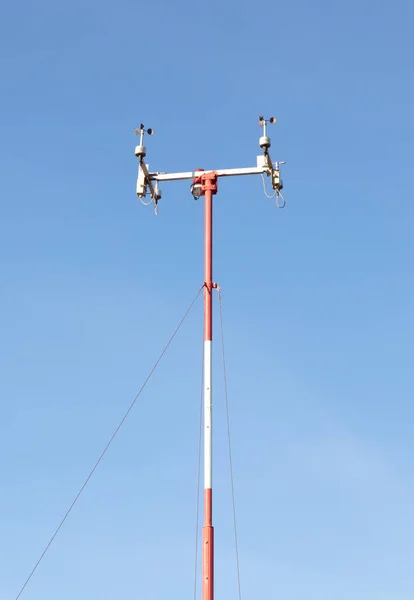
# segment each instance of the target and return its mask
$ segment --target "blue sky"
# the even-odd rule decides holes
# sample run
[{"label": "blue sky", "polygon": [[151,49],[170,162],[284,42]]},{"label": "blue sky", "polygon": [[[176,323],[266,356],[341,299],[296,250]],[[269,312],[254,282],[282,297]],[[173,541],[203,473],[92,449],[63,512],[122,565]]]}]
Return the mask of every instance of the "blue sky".
[{"label": "blue sky", "polygon": [[[47,1],[4,4],[0,24],[1,190],[1,393],[0,600],[13,600],[44,546],[202,281],[202,202],[194,203],[186,183],[165,184],[158,218],[134,196],[136,172],[133,130],[142,120],[157,131],[147,144],[150,168],[170,171],[255,165],[258,149],[257,114],[276,115],[279,123],[271,129],[273,158],[288,161],[283,173],[288,207],[281,212],[263,195],[260,178],[221,180],[215,204],[215,278],[223,290],[243,599],[265,597],[289,600],[412,600],[414,469],[413,418],[413,195],[412,160],[414,148],[412,2],[290,2],[256,5],[246,0],[204,3],[120,0],[116,3],[74,0],[65,4]],[[202,306],[199,302],[23,595],[26,600],[138,597],[150,600],[166,596],[192,598]],[[217,547],[216,597],[237,598],[221,366],[217,347],[215,367],[215,519]]]}]

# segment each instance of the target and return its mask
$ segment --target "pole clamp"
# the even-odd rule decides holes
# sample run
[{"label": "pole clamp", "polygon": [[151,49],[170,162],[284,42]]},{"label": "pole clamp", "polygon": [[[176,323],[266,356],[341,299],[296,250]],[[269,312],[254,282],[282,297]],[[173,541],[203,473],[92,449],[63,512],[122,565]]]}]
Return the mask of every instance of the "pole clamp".
[{"label": "pole clamp", "polygon": [[211,171],[209,172],[205,172],[200,176],[201,182],[201,187],[202,195],[204,195],[207,190],[211,191],[213,195],[217,194],[218,187],[217,182],[218,182],[217,171]]}]

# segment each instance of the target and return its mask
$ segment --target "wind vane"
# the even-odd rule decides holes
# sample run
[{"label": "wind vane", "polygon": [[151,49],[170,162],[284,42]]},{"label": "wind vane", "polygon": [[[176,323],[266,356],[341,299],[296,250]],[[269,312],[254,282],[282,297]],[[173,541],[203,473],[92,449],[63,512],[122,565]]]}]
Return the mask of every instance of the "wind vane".
[{"label": "wind vane", "polygon": [[[271,140],[267,133],[268,125],[276,122],[275,116],[267,119],[260,115],[259,124],[263,131],[258,143],[264,154],[258,155],[255,167],[226,169],[207,171],[200,169],[188,172],[169,173],[149,171],[149,165],[145,163],[146,151],[144,144],[144,134],[153,135],[153,129],[146,129],[142,123],[135,133],[140,136],[139,143],[135,149],[135,155],[139,160],[139,164],[136,193],[144,204],[153,204],[158,215],[158,204],[161,198],[160,182],[183,180],[192,180],[191,193],[195,199],[205,196],[204,264],[204,389],[203,397],[204,407],[204,523],[202,531],[202,600],[214,600],[214,533],[212,515],[212,338],[212,291],[220,287],[213,281],[212,268],[213,246],[212,242],[213,206],[212,197],[217,194],[217,183],[219,177],[262,175],[266,197],[276,197],[276,203],[279,208],[284,208],[285,201],[282,195],[283,183],[280,174],[280,166],[286,162],[272,162],[269,152]],[[266,191],[264,175],[271,178],[273,194],[269,196]],[[283,202],[279,205],[279,197]],[[149,201],[145,200],[149,195]]]}]

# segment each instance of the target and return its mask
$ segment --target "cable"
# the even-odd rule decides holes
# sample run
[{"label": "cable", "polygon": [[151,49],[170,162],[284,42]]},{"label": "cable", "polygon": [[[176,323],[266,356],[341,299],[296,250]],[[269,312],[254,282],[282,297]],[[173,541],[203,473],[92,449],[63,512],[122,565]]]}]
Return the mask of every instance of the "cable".
[{"label": "cable", "polygon": [[235,547],[237,568],[238,588],[239,600],[241,600],[241,585],[240,570],[238,546],[237,523],[236,519],[235,498],[234,482],[232,457],[231,438],[230,425],[228,396],[227,377],[225,355],[223,319],[223,313],[221,291],[218,287],[218,293],[220,312],[221,343],[222,347],[222,359],[223,365],[224,385],[226,409],[227,428],[230,472],[232,496],[233,518],[234,525]]},{"label": "cable", "polygon": [[270,196],[267,192],[265,180],[263,173],[261,174],[263,185],[264,193],[267,198],[272,199],[276,196],[276,191],[271,195]]},{"label": "cable", "polygon": [[144,201],[141,197],[140,199],[141,203],[145,206],[149,206],[149,205],[153,204],[153,200],[152,199],[149,201]]},{"label": "cable", "polygon": [[192,302],[186,311],[160,355],[148,375],[137,394],[125,413],[93,467],[58,526],[20,590],[15,599],[18,600],[25,589],[60,530],[97,468],[135,404],[157,367],[182,325],[191,310],[204,286],[201,286]]},{"label": "cable", "polygon": [[199,530],[199,515],[200,493],[201,467],[202,430],[203,414],[203,391],[204,369],[204,357],[202,352],[201,384],[200,389],[200,405],[199,428],[198,453],[198,462],[197,485],[196,517],[195,551],[194,578],[194,600],[196,600],[197,592],[197,583],[198,561],[198,552]]},{"label": "cable", "polygon": [[[284,197],[280,191],[279,191],[276,196],[276,204],[277,208],[284,209],[286,205],[286,201]],[[284,204],[279,204],[279,197],[282,199],[283,203]]]},{"label": "cable", "polygon": [[[264,193],[267,198],[271,199],[276,198],[276,204],[277,208],[283,209],[286,205],[286,201],[280,190],[275,190],[273,194],[269,195],[267,192],[266,185],[263,173],[261,174],[263,185]],[[279,204],[279,196],[282,200],[284,204]]]}]

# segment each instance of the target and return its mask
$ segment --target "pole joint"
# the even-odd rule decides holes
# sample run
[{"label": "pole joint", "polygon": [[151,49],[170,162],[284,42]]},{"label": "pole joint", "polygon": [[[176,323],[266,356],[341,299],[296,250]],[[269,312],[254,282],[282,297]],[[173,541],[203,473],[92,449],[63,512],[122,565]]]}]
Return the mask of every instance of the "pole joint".
[{"label": "pole joint", "polygon": [[213,289],[216,289],[219,293],[221,290],[220,286],[216,283],[213,282],[211,283],[204,282],[202,286],[203,287],[207,289],[210,293]]},{"label": "pole joint", "polygon": [[212,171],[208,172],[203,172],[200,178],[201,182],[201,195],[205,195],[205,191],[211,191],[212,195],[216,195],[218,188],[217,181],[218,183],[218,176],[216,171]]}]

